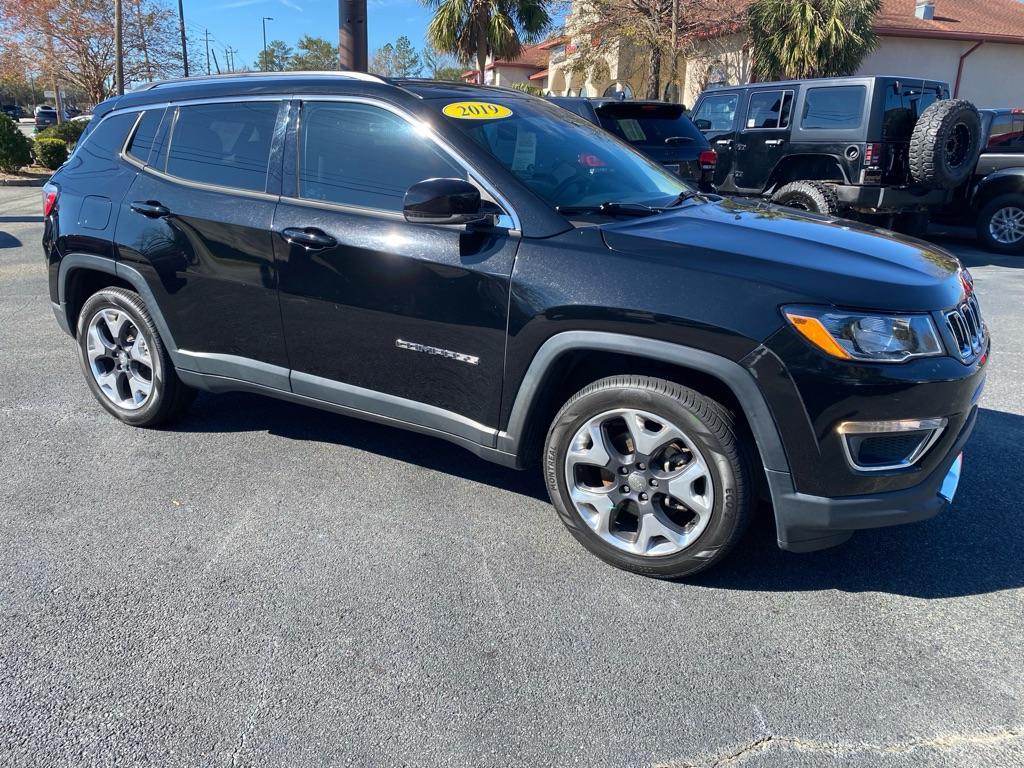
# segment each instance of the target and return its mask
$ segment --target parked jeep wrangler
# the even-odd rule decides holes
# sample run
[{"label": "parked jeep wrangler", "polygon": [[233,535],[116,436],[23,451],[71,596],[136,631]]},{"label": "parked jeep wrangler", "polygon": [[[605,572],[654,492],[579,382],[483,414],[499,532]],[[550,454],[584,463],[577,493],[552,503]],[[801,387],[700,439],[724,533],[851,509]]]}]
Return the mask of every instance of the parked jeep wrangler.
[{"label": "parked jeep wrangler", "polygon": [[983,146],[973,173],[969,179],[956,190],[949,206],[938,213],[938,220],[971,225],[975,227],[979,241],[990,250],[1003,253],[1018,254],[1024,253],[1024,109],[981,109]]},{"label": "parked jeep wrangler", "polygon": [[[691,574],[721,559],[743,534],[761,491],[773,504],[779,546],[798,552],[836,545],[860,529],[925,519],[942,511],[953,497],[987,370],[990,343],[970,277],[953,255],[852,222],[701,193],[614,136],[542,99],[502,89],[409,80],[386,81],[357,73],[259,73],[159,83],[102,103],[73,154],[43,189],[44,248],[55,317],[74,340],[85,379],[96,401],[117,420],[140,427],[155,427],[183,414],[196,390],[253,392],[437,436],[511,468],[541,464],[551,498],[564,525],[592,553],[620,567],[660,578]],[[466,508],[460,515],[487,515],[493,510]],[[372,505],[352,515],[380,515]]]},{"label": "parked jeep wrangler", "polygon": [[692,114],[694,123],[707,137],[719,155],[714,180],[717,191],[729,194],[765,196],[774,202],[813,212],[867,218],[888,224],[907,222],[920,225],[922,213],[947,203],[952,190],[963,183],[972,171],[980,144],[980,123],[977,110],[968,102],[948,99],[948,84],[905,77],[847,77],[757,84],[709,89],[699,97]]}]

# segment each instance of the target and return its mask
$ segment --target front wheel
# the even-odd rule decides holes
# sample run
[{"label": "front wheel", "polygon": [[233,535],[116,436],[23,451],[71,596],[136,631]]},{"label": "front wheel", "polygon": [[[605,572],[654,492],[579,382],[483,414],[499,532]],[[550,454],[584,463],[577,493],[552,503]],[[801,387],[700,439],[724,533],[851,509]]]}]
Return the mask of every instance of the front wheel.
[{"label": "front wheel", "polygon": [[982,207],[977,217],[976,226],[978,237],[987,249],[1000,253],[1017,254],[1024,253],[1024,194],[1005,194],[995,198]]},{"label": "front wheel", "polygon": [[638,376],[617,376],[596,381],[571,397],[551,424],[545,447],[545,475],[551,499],[563,523],[580,543],[598,557],[619,568],[658,578],[675,578],[695,573],[719,561],[742,536],[750,516],[750,475],[732,414],[725,407],[693,390],[665,380]]}]

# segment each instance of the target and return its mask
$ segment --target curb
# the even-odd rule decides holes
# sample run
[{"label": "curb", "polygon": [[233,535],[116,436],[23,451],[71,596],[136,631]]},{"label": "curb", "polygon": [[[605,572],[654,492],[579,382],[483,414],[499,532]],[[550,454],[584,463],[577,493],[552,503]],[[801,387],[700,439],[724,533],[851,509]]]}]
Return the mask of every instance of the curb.
[{"label": "curb", "polygon": [[42,187],[48,179],[40,177],[41,178],[21,179],[0,179],[0,187]]}]

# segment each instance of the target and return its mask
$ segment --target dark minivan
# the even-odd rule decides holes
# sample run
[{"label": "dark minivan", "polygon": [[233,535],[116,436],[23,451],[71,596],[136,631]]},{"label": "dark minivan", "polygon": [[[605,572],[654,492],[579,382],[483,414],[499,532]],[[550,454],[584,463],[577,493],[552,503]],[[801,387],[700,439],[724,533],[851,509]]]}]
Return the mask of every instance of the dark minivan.
[{"label": "dark minivan", "polygon": [[692,123],[681,105],[656,101],[639,101],[608,98],[568,97],[549,97],[550,101],[598,125],[630,144],[684,179],[696,183],[702,191],[712,191],[717,155],[701,132]]},{"label": "dark minivan", "polygon": [[[125,424],[151,428],[183,414],[196,391],[247,391],[441,437],[508,468],[540,466],[559,519],[585,548],[618,567],[657,577],[686,576],[719,561],[743,535],[761,497],[771,502],[779,546],[801,552],[839,544],[857,530],[924,519],[943,511],[952,501],[985,379],[990,343],[971,277],[956,258],[941,249],[847,221],[702,193],[608,132],[540,98],[502,89],[427,81],[385,80],[356,73],[265,73],[162,82],[102,103],[73,154],[43,189],[44,249],[55,318],[72,337],[87,384],[100,406]],[[465,517],[497,514],[482,506],[456,510]],[[444,491],[441,484],[420,489],[423,504]],[[380,515],[371,502],[349,514]],[[536,536],[552,535],[539,520]]]}]

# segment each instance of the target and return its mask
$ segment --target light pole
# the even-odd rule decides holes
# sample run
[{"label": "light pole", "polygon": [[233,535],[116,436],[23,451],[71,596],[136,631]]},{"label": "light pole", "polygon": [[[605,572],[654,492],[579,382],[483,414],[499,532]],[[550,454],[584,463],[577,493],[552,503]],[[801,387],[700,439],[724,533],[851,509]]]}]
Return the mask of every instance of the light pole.
[{"label": "light pole", "polygon": [[266,27],[266,21],[273,21],[273,17],[262,17],[263,31],[263,52],[264,56],[263,63],[263,71],[269,71],[269,64],[267,52]]}]

